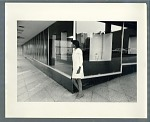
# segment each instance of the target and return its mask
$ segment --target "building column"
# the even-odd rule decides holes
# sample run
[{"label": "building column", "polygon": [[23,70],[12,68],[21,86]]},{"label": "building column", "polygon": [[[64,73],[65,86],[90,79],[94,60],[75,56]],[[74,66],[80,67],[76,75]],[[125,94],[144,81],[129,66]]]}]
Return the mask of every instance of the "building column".
[{"label": "building column", "polygon": [[107,23],[105,25],[105,33],[110,33],[111,31],[111,24]]},{"label": "building column", "polygon": [[52,57],[51,61],[51,65],[55,65],[56,55],[56,48],[55,43],[56,39],[56,35],[52,35],[52,55],[51,59]]},{"label": "building column", "polygon": [[48,41],[47,39],[48,43],[47,49],[48,48],[47,50],[48,56],[48,58],[47,56],[48,60],[47,59],[48,63],[49,66],[49,27],[48,30],[48,36],[47,34],[48,38]]},{"label": "building column", "polygon": [[121,73],[122,71],[122,60],[123,56],[122,55],[123,49],[123,45],[124,33],[124,22],[123,22],[121,30],[122,30],[121,41]]},{"label": "building column", "polygon": [[60,42],[61,50],[61,60],[67,60],[67,32],[61,32],[61,42],[60,40],[61,44]]},{"label": "building column", "polygon": [[75,20],[73,23],[73,40],[77,39],[76,38],[77,26],[77,22]]}]

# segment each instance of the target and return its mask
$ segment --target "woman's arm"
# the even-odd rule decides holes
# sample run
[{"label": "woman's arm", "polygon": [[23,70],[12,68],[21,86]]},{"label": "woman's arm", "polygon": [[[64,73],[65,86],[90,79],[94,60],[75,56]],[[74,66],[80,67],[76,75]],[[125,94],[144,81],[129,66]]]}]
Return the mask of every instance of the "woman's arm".
[{"label": "woman's arm", "polygon": [[80,50],[80,52],[78,54],[79,66],[78,71],[77,69],[77,74],[79,74],[82,66],[83,64],[83,57],[82,50]]}]

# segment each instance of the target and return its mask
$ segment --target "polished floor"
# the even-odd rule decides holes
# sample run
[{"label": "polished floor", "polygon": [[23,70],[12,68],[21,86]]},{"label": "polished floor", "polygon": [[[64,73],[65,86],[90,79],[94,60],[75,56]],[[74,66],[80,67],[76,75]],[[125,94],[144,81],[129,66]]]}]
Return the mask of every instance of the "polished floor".
[{"label": "polished floor", "polygon": [[83,91],[85,96],[79,99],[76,98],[77,93],[72,94],[70,92],[60,85],[55,81],[47,76],[28,61],[28,60],[21,56],[18,56],[17,61],[17,101],[20,102],[137,102],[137,74],[135,73],[119,77],[107,82],[91,87]]}]

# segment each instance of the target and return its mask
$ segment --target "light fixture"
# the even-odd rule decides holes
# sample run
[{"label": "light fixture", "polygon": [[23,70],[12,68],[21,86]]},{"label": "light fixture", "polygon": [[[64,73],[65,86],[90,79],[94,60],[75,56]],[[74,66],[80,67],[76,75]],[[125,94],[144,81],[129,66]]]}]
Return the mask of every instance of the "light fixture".
[{"label": "light fixture", "polygon": [[24,37],[18,36],[17,35],[17,39],[26,39]]},{"label": "light fixture", "polygon": [[22,26],[20,25],[20,26],[17,27],[24,28],[24,26]]},{"label": "light fixture", "polygon": [[73,36],[68,36],[70,37],[66,37],[69,38],[73,38]]}]

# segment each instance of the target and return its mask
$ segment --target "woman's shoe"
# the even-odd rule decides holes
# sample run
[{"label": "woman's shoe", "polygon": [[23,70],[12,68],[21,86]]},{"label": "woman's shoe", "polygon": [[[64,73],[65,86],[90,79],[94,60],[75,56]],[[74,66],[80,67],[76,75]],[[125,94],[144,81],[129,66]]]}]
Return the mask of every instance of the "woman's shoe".
[{"label": "woman's shoe", "polygon": [[84,94],[82,93],[78,93],[77,95],[77,99],[78,99],[84,96]]}]

